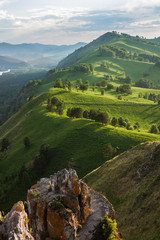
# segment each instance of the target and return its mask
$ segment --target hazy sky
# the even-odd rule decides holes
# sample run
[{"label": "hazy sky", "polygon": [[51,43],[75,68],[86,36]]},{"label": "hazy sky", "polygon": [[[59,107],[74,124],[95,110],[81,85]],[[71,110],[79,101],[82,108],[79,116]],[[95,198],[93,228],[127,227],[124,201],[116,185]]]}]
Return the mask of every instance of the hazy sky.
[{"label": "hazy sky", "polygon": [[88,42],[96,38],[107,31],[115,31],[127,33],[134,35],[138,35],[151,38],[160,36],[160,0],[0,0],[0,42],[20,43],[25,42],[29,43],[34,42],[49,44],[72,44],[78,42]]}]

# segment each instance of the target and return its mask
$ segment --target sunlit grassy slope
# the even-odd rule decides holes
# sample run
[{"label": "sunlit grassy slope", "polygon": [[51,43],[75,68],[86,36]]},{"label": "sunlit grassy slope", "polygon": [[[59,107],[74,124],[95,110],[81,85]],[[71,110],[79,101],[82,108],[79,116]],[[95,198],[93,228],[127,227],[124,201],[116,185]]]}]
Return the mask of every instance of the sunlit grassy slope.
[{"label": "sunlit grassy slope", "polygon": [[[99,43],[84,48],[88,50],[79,56],[75,61],[91,63],[95,66],[93,74],[88,74],[81,72],[74,72],[72,68],[59,71],[48,75],[42,85],[38,86],[35,94],[38,96],[23,106],[21,110],[13,116],[4,124],[0,128],[0,136],[2,140],[5,136],[10,140],[10,145],[7,151],[0,154],[0,209],[9,209],[13,203],[21,199],[25,199],[26,189],[36,182],[39,177],[33,176],[28,176],[29,180],[25,186],[23,180],[20,184],[18,181],[20,169],[24,166],[28,169],[32,166],[33,160],[39,152],[40,146],[44,143],[49,144],[52,149],[53,154],[51,162],[44,168],[43,176],[48,176],[65,167],[73,166],[77,171],[80,177],[82,177],[108,160],[103,155],[103,150],[106,143],[111,143],[113,147],[117,148],[116,156],[117,155],[134,146],[142,142],[160,140],[160,135],[149,134],[149,131],[152,124],[160,125],[160,108],[158,104],[143,98],[137,98],[140,91],[144,96],[146,92],[160,94],[160,90],[150,89],[142,89],[133,87],[135,81],[142,77],[144,73],[148,73],[151,80],[158,84],[159,70],[155,67],[153,63],[140,62],[126,59],[100,57],[96,49],[99,47]],[[132,126],[137,122],[140,124],[140,131],[129,131],[123,128],[103,125],[88,119],[71,119],[66,116],[66,112],[69,107],[80,107],[84,110],[94,109],[108,112],[111,120],[112,117],[128,119]],[[105,90],[104,96],[101,95],[101,89],[96,86],[93,92],[92,84],[100,82],[104,77],[105,73],[113,76],[113,80],[108,82],[113,84],[115,88],[121,84],[116,80],[115,76],[125,76],[129,75],[132,79],[132,95],[128,95],[122,94],[122,100],[116,99],[120,94],[113,90],[109,91]],[[116,35],[115,39],[109,38],[107,42],[117,44],[117,46],[124,45],[129,48],[142,53],[146,51],[152,54],[159,54],[159,46],[146,43],[137,39],[134,46],[129,38],[121,39]],[[89,91],[83,93],[73,88],[71,92],[63,89],[55,89],[53,87],[57,78],[61,78],[64,83],[70,80],[74,86],[78,78],[82,78],[84,84],[88,79],[90,83]],[[66,108],[63,115],[59,116],[54,113],[49,113],[46,108],[47,99],[54,96],[65,102]],[[32,146],[28,149],[25,149],[23,141],[24,137],[29,137]],[[101,44],[105,44],[107,39],[101,38]],[[107,68],[100,66],[105,60]]]},{"label": "sunlit grassy slope", "polygon": [[[100,93],[92,92],[83,93],[74,91],[70,92],[64,90],[50,88],[50,90],[28,103],[17,113],[8,120],[0,129],[1,139],[7,137],[11,144],[9,148],[5,153],[1,153],[0,168],[4,171],[0,171],[1,193],[0,206],[4,208],[8,208],[16,201],[20,199],[24,199],[26,190],[29,186],[25,186],[17,183],[18,173],[24,164],[27,168],[31,164],[33,159],[39,152],[40,146],[44,143],[49,144],[53,149],[53,155],[52,160],[44,170],[44,176],[48,176],[65,167],[71,166],[75,167],[80,177],[82,177],[105,162],[106,158],[102,155],[105,143],[110,143],[118,149],[116,155],[141,142],[149,141],[160,140],[160,136],[148,133],[150,124],[159,121],[160,114],[158,105],[150,105],[146,104],[138,105],[131,102],[129,106],[125,101],[120,102],[112,95],[101,96]],[[139,120],[141,132],[133,131],[129,131],[123,128],[102,125],[90,120],[80,119],[72,119],[67,117],[65,112],[63,116],[59,116],[54,113],[49,113],[46,109],[46,98],[54,96],[62,100],[66,103],[66,111],[68,107],[74,106],[78,106],[88,110],[92,108],[103,111],[107,111],[110,116],[125,117],[133,124]],[[31,147],[25,150],[23,139],[27,136],[31,140]],[[12,178],[6,180],[6,176]],[[8,201],[6,203],[6,193]],[[33,181],[36,181],[35,176]]]},{"label": "sunlit grassy slope", "polygon": [[103,193],[112,203],[116,211],[117,221],[119,230],[122,234],[124,239],[131,240],[145,240],[143,239],[149,240],[153,239],[158,240],[160,235],[159,220],[159,215],[160,207],[159,203],[160,195],[159,187],[160,171],[159,153],[160,147],[160,142],[154,142],[152,143],[142,144],[110,160],[89,174],[84,178],[85,182],[91,187],[98,191]]}]

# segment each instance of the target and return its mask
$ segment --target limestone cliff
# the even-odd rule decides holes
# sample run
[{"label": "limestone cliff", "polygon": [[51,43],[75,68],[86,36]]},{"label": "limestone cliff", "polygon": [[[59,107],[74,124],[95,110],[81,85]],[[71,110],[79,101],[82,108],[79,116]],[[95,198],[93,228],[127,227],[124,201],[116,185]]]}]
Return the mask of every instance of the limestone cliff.
[{"label": "limestone cliff", "polygon": [[24,209],[23,203],[19,202],[13,206],[12,210],[7,214],[3,222],[1,222],[0,229],[0,239],[33,240],[31,239],[40,240],[50,240],[54,239],[73,240],[79,239],[82,240],[88,240],[92,239],[96,227],[104,218],[106,214],[113,219],[115,219],[115,213],[111,204],[100,194],[90,189],[83,181],[79,180],[75,170],[67,170],[65,169],[48,178],[42,178],[36,185],[32,186],[27,195],[28,216]]}]

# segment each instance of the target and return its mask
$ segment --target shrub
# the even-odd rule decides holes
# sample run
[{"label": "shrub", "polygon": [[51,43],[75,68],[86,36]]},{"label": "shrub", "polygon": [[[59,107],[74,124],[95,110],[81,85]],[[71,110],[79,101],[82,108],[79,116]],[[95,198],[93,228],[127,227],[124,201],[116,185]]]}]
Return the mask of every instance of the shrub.
[{"label": "shrub", "polygon": [[111,121],[111,125],[113,126],[117,126],[118,124],[118,119],[114,117],[113,117]]},{"label": "shrub", "polygon": [[2,141],[2,145],[1,150],[2,152],[8,148],[9,144],[9,140],[7,138],[3,138]]},{"label": "shrub", "polygon": [[83,112],[82,108],[69,108],[67,112],[67,116],[72,117],[78,118],[82,118],[83,116]]},{"label": "shrub", "polygon": [[30,147],[31,143],[30,145],[30,139],[27,137],[25,137],[24,140],[24,145],[26,149]]},{"label": "shrub", "polygon": [[129,84],[125,84],[119,87],[119,91],[122,93],[132,94],[131,87]]},{"label": "shrub", "polygon": [[117,240],[116,234],[117,235],[118,235],[117,230],[118,232],[116,220],[113,220],[106,215],[104,218],[104,219],[97,227],[96,232],[93,239],[96,240]]},{"label": "shrub", "polygon": [[105,112],[98,112],[98,113],[95,118],[95,119],[96,122],[100,122],[106,124],[110,123],[109,122],[109,115]]},{"label": "shrub", "polygon": [[61,79],[59,78],[57,79],[56,79],[54,87],[57,88],[63,88],[63,84]]},{"label": "shrub", "polygon": [[105,91],[103,88],[101,91],[101,95],[104,95]]},{"label": "shrub", "polygon": [[159,130],[156,125],[152,125],[150,129],[150,133],[152,133],[156,134],[160,131]]},{"label": "shrub", "polygon": [[83,113],[83,118],[89,118],[89,113],[86,109]]},{"label": "shrub", "polygon": [[103,153],[104,157],[110,157],[108,158],[112,157],[112,156],[116,151],[117,150],[113,147],[112,146],[110,143],[108,143],[104,146]]}]

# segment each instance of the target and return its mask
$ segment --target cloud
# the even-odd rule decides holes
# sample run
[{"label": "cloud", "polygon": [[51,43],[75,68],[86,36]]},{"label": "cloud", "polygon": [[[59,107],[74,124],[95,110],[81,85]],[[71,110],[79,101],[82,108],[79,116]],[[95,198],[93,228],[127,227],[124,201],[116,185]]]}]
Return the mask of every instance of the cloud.
[{"label": "cloud", "polygon": [[[123,32],[144,35],[151,34],[149,35],[154,36],[154,30],[156,35],[160,34],[160,30],[159,14],[160,6],[159,0],[152,0],[154,6],[150,7],[151,1],[145,0],[140,1],[134,0],[123,0],[126,4],[118,9],[114,10],[103,9],[99,10],[92,10],[88,8],[66,8],[49,6],[42,8],[27,9],[23,17],[22,14],[16,14],[10,13],[3,9],[0,9],[0,32],[2,37],[2,41],[17,42],[40,42],[54,44],[58,42],[62,44],[72,43],[80,41],[89,41],[105,32],[113,30]],[[10,0],[2,0],[1,3],[5,4]]]}]

